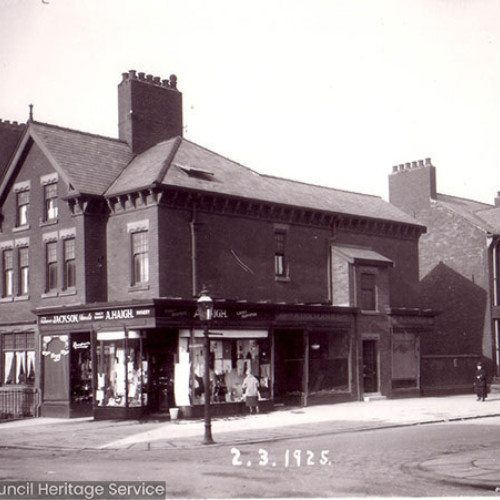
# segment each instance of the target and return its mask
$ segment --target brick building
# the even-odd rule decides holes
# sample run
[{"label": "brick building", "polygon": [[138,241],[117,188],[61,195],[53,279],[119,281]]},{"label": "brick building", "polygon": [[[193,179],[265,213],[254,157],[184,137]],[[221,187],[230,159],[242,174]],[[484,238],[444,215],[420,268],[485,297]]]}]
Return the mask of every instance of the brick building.
[{"label": "brick building", "polygon": [[437,192],[436,169],[430,159],[394,166],[393,172],[389,177],[390,202],[403,210],[428,228],[420,240],[420,276],[424,305],[431,306],[436,309],[435,330],[431,335],[422,335],[422,388],[425,394],[454,391],[471,392],[475,364],[480,359],[487,362],[490,374],[498,374],[499,358],[499,323],[500,317],[498,281],[499,258],[498,253],[498,241],[500,233],[500,197],[492,205],[443,194]]},{"label": "brick building", "polygon": [[[425,228],[399,209],[377,197],[341,191],[262,175],[182,138],[182,98],[174,75],[167,81],[130,70],[119,83],[119,139],[103,137],[29,120],[0,178],[1,230],[0,355],[0,393],[38,394],[42,415],[94,415],[98,418],[137,416],[178,406],[186,416],[197,414],[208,391],[216,413],[241,411],[241,376],[249,369],[259,377],[264,406],[286,400],[306,404],[418,393],[420,386],[419,337],[432,328],[432,313],[418,308],[418,240]],[[200,383],[204,367],[200,322],[196,315],[196,299],[205,284],[216,305],[210,329],[210,389]]]}]

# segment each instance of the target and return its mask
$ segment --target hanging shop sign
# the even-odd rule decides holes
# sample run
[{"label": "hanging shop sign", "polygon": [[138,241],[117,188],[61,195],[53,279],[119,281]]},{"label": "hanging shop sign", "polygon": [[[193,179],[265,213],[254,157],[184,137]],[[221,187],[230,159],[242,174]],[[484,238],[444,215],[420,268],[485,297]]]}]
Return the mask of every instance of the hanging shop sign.
[{"label": "hanging shop sign", "polygon": [[72,325],[100,321],[104,322],[111,321],[153,317],[154,315],[154,308],[117,308],[115,309],[110,309],[63,314],[45,315],[40,317],[40,325]]}]

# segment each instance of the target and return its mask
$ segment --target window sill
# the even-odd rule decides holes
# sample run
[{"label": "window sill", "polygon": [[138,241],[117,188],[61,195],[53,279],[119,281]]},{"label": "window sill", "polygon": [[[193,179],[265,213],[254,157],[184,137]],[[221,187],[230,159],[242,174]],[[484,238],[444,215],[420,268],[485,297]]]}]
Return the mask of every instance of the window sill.
[{"label": "window sill", "polygon": [[30,229],[30,225],[28,224],[21,226],[17,226],[13,228],[12,227],[12,232],[17,233],[15,232],[20,232],[25,231]]},{"label": "window sill", "polygon": [[0,299],[0,303],[8,303],[13,302],[14,298],[11,296],[7,296],[9,297],[1,297]]},{"label": "window sill", "polygon": [[130,285],[128,289],[129,292],[144,291],[146,291],[150,289],[150,288],[149,284],[138,284],[136,285]]},{"label": "window sill", "polygon": [[77,293],[77,291],[75,287],[71,287],[60,292],[59,295],[60,296],[67,296],[76,295]]},{"label": "window sill", "polygon": [[53,298],[58,296],[59,295],[57,291],[48,291],[50,292],[46,292],[41,295],[42,298]]},{"label": "window sill", "polygon": [[40,223],[40,227],[48,226],[57,224],[58,223],[58,219],[56,218],[54,219],[42,220],[41,218]]},{"label": "window sill", "polygon": [[14,299],[14,301],[29,301],[29,295],[19,295],[21,296],[16,296]]},{"label": "window sill", "polygon": [[361,310],[361,314],[366,315],[372,315],[370,316],[380,315],[381,313],[377,310]]}]

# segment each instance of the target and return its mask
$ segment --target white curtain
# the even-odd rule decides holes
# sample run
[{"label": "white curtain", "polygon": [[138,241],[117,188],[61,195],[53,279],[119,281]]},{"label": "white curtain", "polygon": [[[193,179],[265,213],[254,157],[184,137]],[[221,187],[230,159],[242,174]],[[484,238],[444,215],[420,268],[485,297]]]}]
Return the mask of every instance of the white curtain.
[{"label": "white curtain", "polygon": [[4,380],[4,384],[6,384],[7,383],[11,372],[14,356],[14,352],[8,352],[8,350],[5,354]]},{"label": "white curtain", "polygon": [[16,352],[16,384],[19,384],[21,375],[26,373],[26,356],[24,351],[20,351]]},{"label": "white curtain", "polygon": [[35,375],[35,352],[33,351],[27,351],[27,378],[29,379],[32,374]]}]

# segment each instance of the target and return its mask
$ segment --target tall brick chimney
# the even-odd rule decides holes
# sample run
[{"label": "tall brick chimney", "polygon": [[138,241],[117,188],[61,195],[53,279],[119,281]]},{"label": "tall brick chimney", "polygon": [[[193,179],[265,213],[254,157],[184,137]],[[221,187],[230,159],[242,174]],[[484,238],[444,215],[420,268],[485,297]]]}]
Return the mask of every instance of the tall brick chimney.
[{"label": "tall brick chimney", "polygon": [[424,164],[424,160],[415,161],[411,163],[402,164],[393,167],[393,171],[389,178],[389,202],[413,216],[421,210],[429,208],[432,199],[436,199],[436,169],[432,164],[430,158],[426,158]]},{"label": "tall brick chimney", "polygon": [[122,74],[123,79],[118,86],[119,132],[119,138],[127,142],[134,153],[140,153],[160,142],[178,136],[182,136],[183,129],[182,108],[182,93],[177,90],[177,79],[175,75],[171,75],[168,81],[158,78],[131,70]]}]

